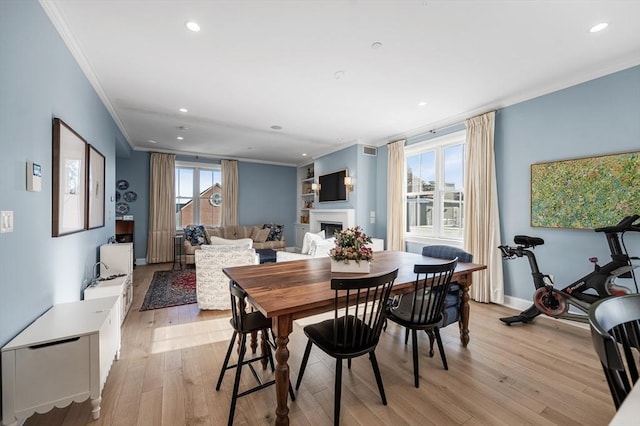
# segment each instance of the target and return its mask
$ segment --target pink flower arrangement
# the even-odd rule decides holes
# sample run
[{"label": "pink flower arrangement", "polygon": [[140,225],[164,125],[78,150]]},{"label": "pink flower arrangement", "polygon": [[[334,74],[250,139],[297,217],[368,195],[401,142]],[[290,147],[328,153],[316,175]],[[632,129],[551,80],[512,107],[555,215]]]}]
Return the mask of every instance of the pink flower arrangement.
[{"label": "pink flower arrangement", "polygon": [[359,226],[353,228],[349,228],[339,231],[334,234],[335,240],[335,247],[329,251],[329,256],[336,261],[343,261],[347,263],[352,260],[356,262],[365,261],[370,262],[373,258],[373,250],[365,245],[372,242],[371,238],[365,234]]}]

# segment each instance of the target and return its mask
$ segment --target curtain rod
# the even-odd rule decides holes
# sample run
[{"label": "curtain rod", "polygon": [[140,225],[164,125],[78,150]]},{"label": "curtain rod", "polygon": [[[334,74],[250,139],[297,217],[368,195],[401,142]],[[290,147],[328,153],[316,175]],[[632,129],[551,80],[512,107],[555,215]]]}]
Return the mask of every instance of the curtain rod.
[{"label": "curtain rod", "polygon": [[[457,126],[461,125],[465,125],[467,120],[492,112],[496,112],[498,110],[494,109],[478,114],[474,115],[465,119],[460,120],[455,122],[441,127],[435,128],[403,138],[405,140],[409,139],[425,134],[435,134],[444,130]],[[391,141],[387,143],[387,145],[397,142],[395,141]]]}]

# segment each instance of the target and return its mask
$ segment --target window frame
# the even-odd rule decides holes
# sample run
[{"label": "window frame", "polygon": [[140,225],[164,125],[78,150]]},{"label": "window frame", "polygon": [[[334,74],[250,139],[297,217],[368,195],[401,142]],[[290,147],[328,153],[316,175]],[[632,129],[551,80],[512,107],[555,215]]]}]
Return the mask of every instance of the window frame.
[{"label": "window frame", "polygon": [[[174,167],[177,180],[177,170],[181,168],[184,169],[189,169],[193,170],[192,195],[194,222],[200,224],[200,204],[201,200],[200,193],[200,170],[209,170],[218,171],[220,174],[220,183],[223,188],[222,177],[222,169],[221,164],[215,163],[206,163],[183,161],[176,161]],[[176,230],[181,231],[184,229],[177,219],[176,216]],[[183,198],[176,192],[175,196],[176,206],[178,198]]]},{"label": "window frame", "polygon": [[[466,157],[466,130],[460,130],[438,137],[421,141],[405,146],[404,158],[403,207],[403,220],[404,238],[407,243],[430,244],[446,244],[460,246],[464,243],[464,231],[466,224],[465,201],[465,177],[467,172]],[[408,171],[408,158],[430,151],[435,151],[436,183],[436,188],[432,191],[409,192],[407,179]],[[421,235],[407,231],[407,208],[409,195],[418,196],[433,193],[433,205],[439,207],[433,209],[434,235]],[[444,152],[447,148],[462,144],[463,154],[462,187],[455,191],[446,190],[444,183]],[[443,226],[443,213],[445,194],[451,192],[460,192],[462,196],[462,212],[461,237],[457,238],[446,235]]]}]

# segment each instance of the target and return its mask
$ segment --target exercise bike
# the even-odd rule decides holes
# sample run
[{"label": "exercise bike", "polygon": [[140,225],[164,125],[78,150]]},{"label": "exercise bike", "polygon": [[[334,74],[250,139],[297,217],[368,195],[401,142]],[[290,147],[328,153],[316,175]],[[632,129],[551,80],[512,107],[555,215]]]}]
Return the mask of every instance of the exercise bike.
[{"label": "exercise bike", "polygon": [[632,261],[640,258],[628,256],[623,237],[624,233],[629,231],[640,232],[640,221],[636,223],[640,215],[626,216],[615,226],[596,228],[595,232],[604,233],[608,243],[611,254],[611,261],[599,267],[597,258],[588,259],[594,264],[594,270],[571,284],[561,289],[556,289],[550,276],[540,272],[533,249],[545,243],[542,238],[523,235],[514,236],[515,247],[504,245],[499,246],[503,259],[507,260],[524,257],[528,259],[535,288],[533,303],[529,308],[514,316],[500,318],[507,326],[517,322],[528,323],[540,314],[544,314],[555,318],[559,318],[582,322],[588,322],[587,316],[577,313],[569,313],[569,307],[573,306],[586,314],[591,304],[600,299],[612,296],[632,293],[631,289],[615,284],[615,278],[633,278],[635,285],[635,292],[638,292],[638,285],[634,271],[639,265],[633,265]]}]

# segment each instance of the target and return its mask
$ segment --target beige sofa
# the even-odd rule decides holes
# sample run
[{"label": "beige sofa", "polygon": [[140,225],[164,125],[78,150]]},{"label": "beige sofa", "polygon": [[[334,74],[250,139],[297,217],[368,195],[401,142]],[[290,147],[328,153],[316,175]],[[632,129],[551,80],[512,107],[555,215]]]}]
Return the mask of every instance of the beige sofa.
[{"label": "beige sofa", "polygon": [[[215,227],[205,227],[205,240],[201,242],[204,244],[211,244],[213,239],[220,238],[228,240],[252,239],[252,249],[262,249],[283,250],[286,246],[286,241],[281,232],[279,240],[267,240],[272,230],[263,228],[263,225],[247,226],[233,225],[235,226]],[[188,237],[184,239],[183,246],[183,254],[185,258],[186,264],[195,264],[195,259],[194,255],[196,251],[200,249],[200,244],[196,245],[192,244]]]}]

